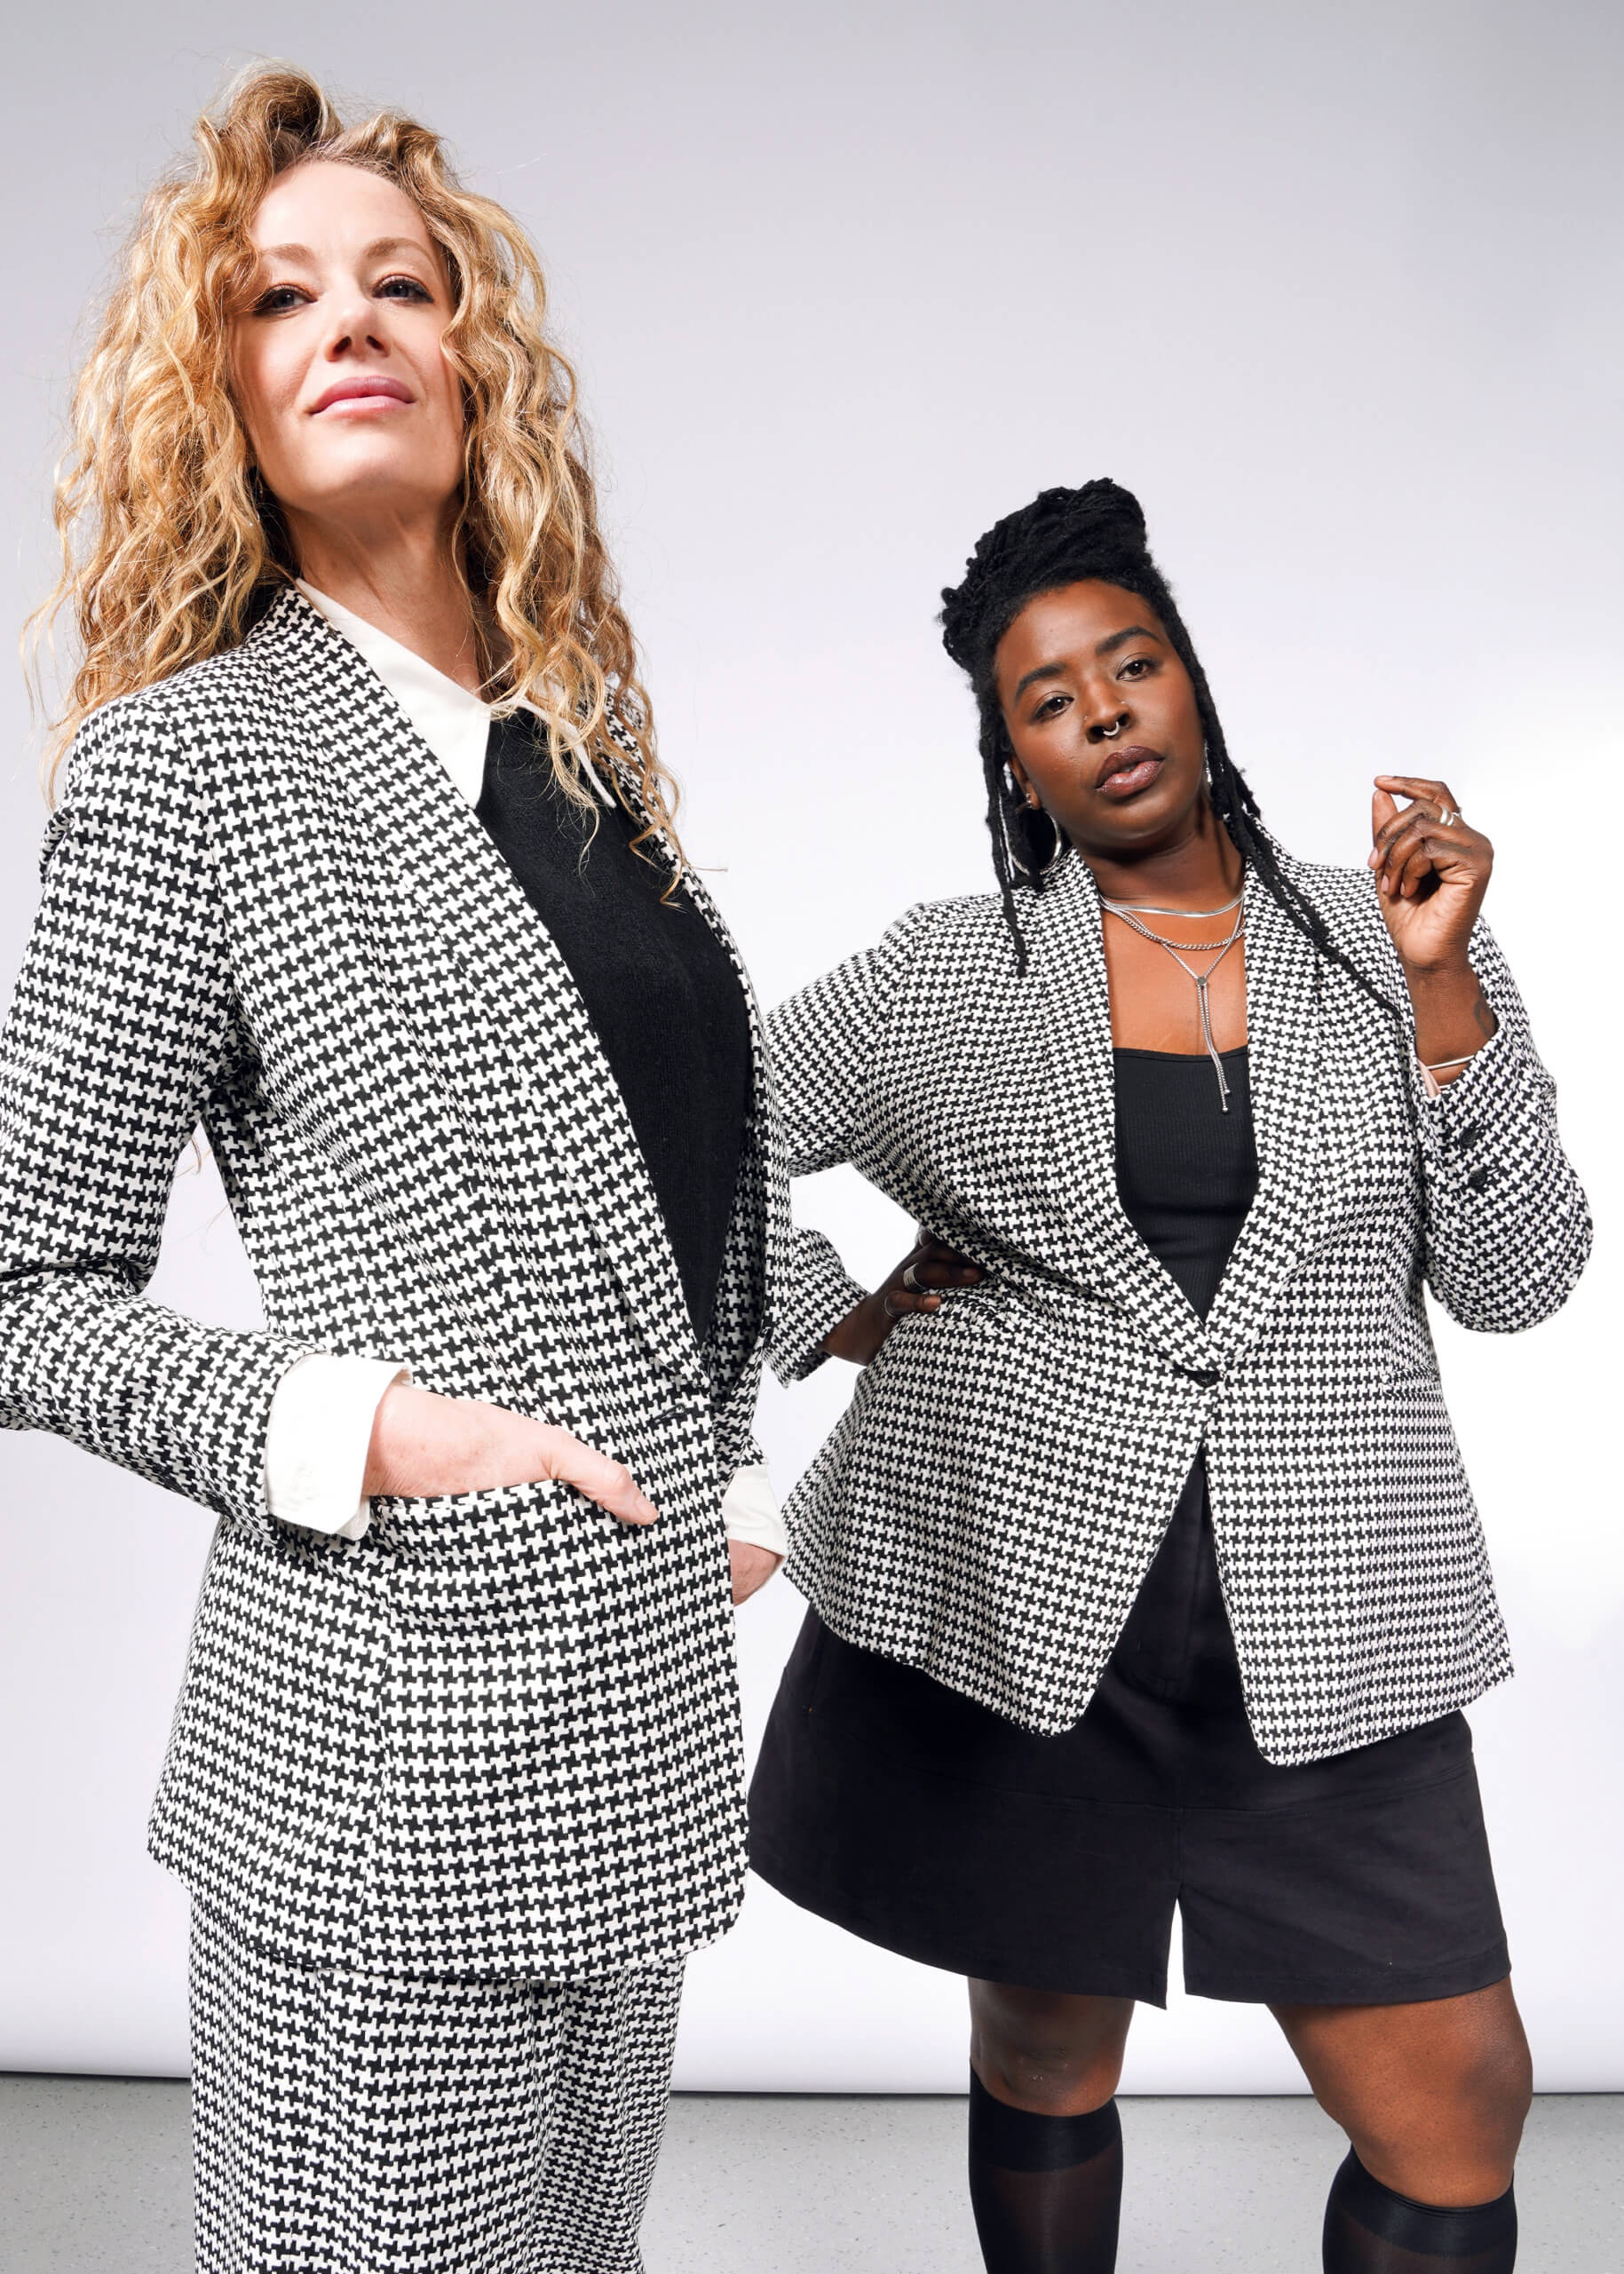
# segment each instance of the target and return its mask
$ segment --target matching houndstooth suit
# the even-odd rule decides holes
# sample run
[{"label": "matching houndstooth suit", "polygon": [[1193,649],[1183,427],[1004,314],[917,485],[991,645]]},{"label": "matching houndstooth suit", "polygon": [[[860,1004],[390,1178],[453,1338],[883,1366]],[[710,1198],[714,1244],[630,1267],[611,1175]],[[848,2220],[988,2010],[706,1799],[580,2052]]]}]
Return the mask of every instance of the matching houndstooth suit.
[{"label": "matching houndstooth suit", "polygon": [[[239,648],[95,714],[79,735],[46,840],[44,899],[0,1053],[0,1422],[57,1431],[219,1512],[150,1835],[153,1854],[184,1875],[194,1898],[201,2243],[206,2265],[259,2269],[272,2233],[300,2274],[413,2268],[628,2269],[660,2122],[683,1957],[727,1928],[742,1893],[743,1783],[722,1493],[747,1462],[770,1292],[787,1232],[758,1030],[752,1111],[711,1333],[699,1347],[643,1157],[568,971],[481,826],[361,657],[297,594],[283,593]],[[267,1513],[263,1446],[276,1384],[305,1352],[408,1357],[424,1387],[548,1418],[629,1463],[661,1518],[638,1531],[550,1482],[434,1500],[379,1500],[359,1541],[293,1530]],[[144,1303],[178,1155],[202,1121],[264,1298],[264,1332],[220,1331]],[[367,2172],[400,2180],[398,2226],[382,2234]],[[540,2189],[514,2125],[550,2159]]]},{"label": "matching houndstooth suit", "polygon": [[[987,1273],[931,1314],[905,1314],[860,1381],[849,1409],[788,1502],[792,1577],[839,1636],[904,1661],[1034,1731],[1059,1732],[1079,1721],[1122,1628],[1198,1450],[1204,1446],[1217,1556],[1254,1735],[1271,1763],[1308,1763],[1443,1715],[1505,1676],[1510,1665],[1478,1521],[1444,1404],[1422,1286],[1467,1327],[1509,1332],[1559,1308],[1584,1266],[1591,1234],[1585,1202],[1557,1137],[1553,1094],[1502,955],[1481,925],[1470,952],[1500,1029],[1435,1102],[1423,1096],[1406,988],[1368,873],[1290,864],[1343,949],[1399,1014],[1386,1011],[1295,927],[1253,874],[1244,890],[1250,1079],[1261,1172],[1255,1201],[1204,1321],[1129,1224],[1116,1192],[1110,1009],[1097,885],[1076,858],[1018,901],[1032,964],[1019,978],[998,899],[983,896],[915,907],[881,941],[782,1004],[770,1021],[776,1090],[792,1175],[846,1162]],[[803,1232],[774,1335],[773,1363],[788,1380],[820,1362],[821,1337],[861,1295],[820,1234]]]}]

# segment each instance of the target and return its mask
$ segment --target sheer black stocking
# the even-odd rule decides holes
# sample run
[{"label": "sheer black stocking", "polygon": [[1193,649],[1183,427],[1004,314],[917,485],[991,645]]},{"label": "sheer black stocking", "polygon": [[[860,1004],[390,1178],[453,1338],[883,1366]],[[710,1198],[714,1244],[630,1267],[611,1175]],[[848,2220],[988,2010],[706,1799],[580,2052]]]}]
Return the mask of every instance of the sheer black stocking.
[{"label": "sheer black stocking", "polygon": [[1333,2181],[1326,2215],[1323,2263],[1327,2274],[1511,2274],[1517,2254],[1517,2225],[1513,2191],[1485,2205],[1456,2209],[1426,2206],[1397,2194],[1372,2177],[1351,2151]]},{"label": "sheer black stocking", "polygon": [[1112,2274],[1115,2267],[1122,2172],[1121,2130],[1115,2102],[1080,2116],[1051,2117],[1021,2111],[995,2099],[971,2072],[969,2129],[970,2191],[987,2274]]}]

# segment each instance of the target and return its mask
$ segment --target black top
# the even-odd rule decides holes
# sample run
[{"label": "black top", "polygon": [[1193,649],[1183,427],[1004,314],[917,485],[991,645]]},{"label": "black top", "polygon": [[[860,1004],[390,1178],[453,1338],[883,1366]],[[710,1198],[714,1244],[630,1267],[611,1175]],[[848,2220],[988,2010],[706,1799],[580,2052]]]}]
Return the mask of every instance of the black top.
[{"label": "black top", "polygon": [[711,925],[680,889],[661,899],[669,871],[631,849],[638,825],[617,804],[598,806],[596,823],[560,791],[535,721],[523,712],[493,722],[478,813],[569,967],[626,1107],[661,1208],[696,1335],[703,1340],[714,1311],[751,1094],[752,1048],[747,1005],[736,968]]},{"label": "black top", "polygon": [[1139,1236],[1176,1281],[1197,1314],[1205,1319],[1256,1192],[1257,1173],[1246,1049],[1222,1054],[1231,1094],[1229,1112],[1222,1109],[1216,1073],[1209,1058],[1125,1049],[1114,1050],[1117,1185],[1123,1209]]},{"label": "black top", "polygon": [[[1198,1315],[1206,1318],[1252,1201],[1258,1178],[1245,1047],[1223,1054],[1231,1107],[1224,1113],[1210,1058],[1127,1050],[1115,1050],[1116,1167],[1119,1195],[1133,1227],[1181,1288]],[[1204,1457],[1199,1454],[1118,1642],[1111,1664],[1125,1680],[1160,1697],[1219,1708],[1239,1704],[1240,1676],[1216,1561]]]}]

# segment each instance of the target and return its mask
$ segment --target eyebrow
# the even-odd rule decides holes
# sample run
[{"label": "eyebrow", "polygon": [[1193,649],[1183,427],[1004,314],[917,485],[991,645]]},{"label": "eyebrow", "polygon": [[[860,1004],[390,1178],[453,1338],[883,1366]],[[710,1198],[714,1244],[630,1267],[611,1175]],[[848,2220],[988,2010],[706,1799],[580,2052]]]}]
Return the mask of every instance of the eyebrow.
[{"label": "eyebrow", "polygon": [[[428,250],[418,241],[400,236],[389,236],[374,240],[362,249],[362,260],[388,257],[403,251],[424,255]],[[316,257],[311,248],[301,243],[289,242],[258,249],[258,257],[262,261],[282,260],[303,260],[314,265]]]},{"label": "eyebrow", "polygon": [[[1097,645],[1094,652],[1097,658],[1105,658],[1130,641],[1137,638],[1149,638],[1162,644],[1158,634],[1145,626],[1132,625],[1110,635]],[[1054,661],[1039,665],[1023,675],[1013,692],[1010,701],[1018,701],[1029,686],[1036,683],[1063,677],[1066,667],[1063,662]]]}]

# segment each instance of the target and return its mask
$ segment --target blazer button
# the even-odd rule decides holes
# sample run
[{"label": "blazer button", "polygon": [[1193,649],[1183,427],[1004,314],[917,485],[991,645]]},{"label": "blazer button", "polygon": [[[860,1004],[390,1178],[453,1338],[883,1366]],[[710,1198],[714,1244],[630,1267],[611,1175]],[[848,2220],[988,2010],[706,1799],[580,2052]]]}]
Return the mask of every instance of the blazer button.
[{"label": "blazer button", "polygon": [[1480,1124],[1476,1121],[1470,1121],[1458,1132],[1457,1142],[1462,1148],[1469,1148],[1477,1143],[1481,1134]]},{"label": "blazer button", "polygon": [[1499,1172],[1496,1164],[1490,1164],[1474,1170],[1465,1180],[1468,1187],[1475,1192],[1481,1192],[1496,1181]]},{"label": "blazer button", "polygon": [[1208,1388],[1216,1387],[1221,1379],[1217,1368],[1184,1368],[1189,1376],[1200,1387]]}]

